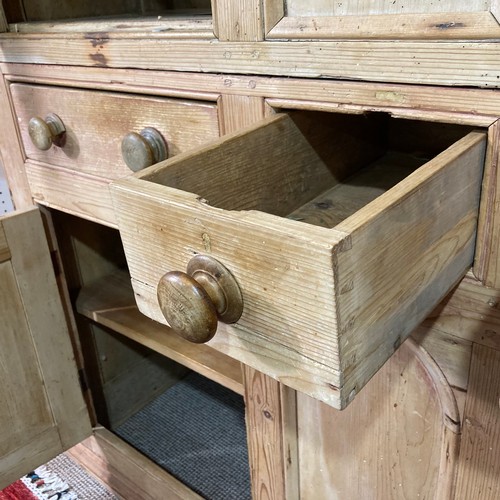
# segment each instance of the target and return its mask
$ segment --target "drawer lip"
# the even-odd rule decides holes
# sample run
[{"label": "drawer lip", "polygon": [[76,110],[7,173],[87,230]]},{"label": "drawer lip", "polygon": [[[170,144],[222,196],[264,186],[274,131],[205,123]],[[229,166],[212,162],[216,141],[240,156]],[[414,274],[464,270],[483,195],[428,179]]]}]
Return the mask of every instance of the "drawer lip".
[{"label": "drawer lip", "polygon": [[[300,391],[305,392],[339,409],[345,406],[416,326],[463,275],[472,262],[482,170],[486,144],[486,133],[473,132],[458,141],[398,184],[332,229],[318,227],[255,210],[226,210],[208,205],[195,194],[154,183],[163,168],[174,163],[181,163],[203,151],[210,151],[235,138],[241,138],[259,128],[285,119],[274,116],[246,129],[222,138],[213,143],[111,184],[111,192],[139,306],[142,312],[160,322],[165,322],[155,301],[155,280],[172,267],[183,267],[194,253],[209,253],[229,267],[242,287],[248,311],[237,325],[223,325],[213,341],[213,346]],[[372,306],[370,313],[376,321],[362,315],[364,301],[370,301],[370,292],[380,293],[376,273],[368,273],[366,278],[357,274],[358,261],[371,245],[381,245],[379,220],[389,213],[392,218],[402,205],[413,210],[417,207],[408,226],[419,236],[414,246],[422,249],[422,255],[412,251],[411,233],[406,230],[403,248],[415,259],[407,265],[418,274],[399,269],[396,275],[403,280],[401,295],[397,295],[395,309],[381,312]],[[252,263],[245,260],[244,243],[252,246],[253,256],[259,264],[270,258],[277,267],[284,263],[284,281],[293,291],[276,289],[277,295],[260,295],[259,283],[250,274]],[[253,269],[266,284],[279,280],[278,274],[265,267]],[[380,279],[391,291],[390,262],[384,262],[384,249],[377,248],[386,275]],[[359,348],[360,339],[369,334],[372,328],[376,339]],[[408,316],[409,326],[397,321],[398,306]],[[207,247],[198,236],[203,230],[214,242]],[[459,211],[440,219],[435,214],[451,209]],[[396,262],[403,262],[399,247],[387,254],[397,256]],[[293,264],[310,272],[297,273],[287,281],[294,271]],[[428,273],[418,267],[430,262],[434,266]],[[418,293],[408,288],[416,283],[420,288]],[[288,308],[280,294],[292,303]],[[310,293],[316,293],[316,302],[311,301]],[[163,210],[167,217],[153,215]],[[248,236],[247,231],[256,233],[253,239]],[[420,212],[419,200],[425,201]],[[246,286],[251,290],[245,298]],[[418,226],[420,216],[425,220]],[[432,202],[425,198],[428,192]]]}]

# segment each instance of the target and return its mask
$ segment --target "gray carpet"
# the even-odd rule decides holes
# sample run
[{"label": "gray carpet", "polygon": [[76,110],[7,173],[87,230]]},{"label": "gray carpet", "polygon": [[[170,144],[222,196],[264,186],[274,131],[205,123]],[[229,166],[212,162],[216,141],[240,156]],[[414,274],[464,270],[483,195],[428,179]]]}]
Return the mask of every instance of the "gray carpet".
[{"label": "gray carpet", "polygon": [[243,500],[251,498],[243,399],[242,397],[193,372],[114,430],[117,434],[206,499],[213,500]]}]

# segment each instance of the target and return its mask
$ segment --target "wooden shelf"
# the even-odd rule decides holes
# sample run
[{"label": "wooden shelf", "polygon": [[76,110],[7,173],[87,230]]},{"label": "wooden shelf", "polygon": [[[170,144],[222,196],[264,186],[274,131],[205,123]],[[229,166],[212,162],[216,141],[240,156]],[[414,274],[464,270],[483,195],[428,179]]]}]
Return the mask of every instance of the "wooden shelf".
[{"label": "wooden shelf", "polygon": [[243,384],[241,367],[240,363],[208,346],[190,343],[178,336],[168,327],[153,321],[140,313],[136,305],[128,273],[124,271],[117,271],[81,290],[76,304],[78,312],[88,318],[121,334],[191,369],[243,396]]}]

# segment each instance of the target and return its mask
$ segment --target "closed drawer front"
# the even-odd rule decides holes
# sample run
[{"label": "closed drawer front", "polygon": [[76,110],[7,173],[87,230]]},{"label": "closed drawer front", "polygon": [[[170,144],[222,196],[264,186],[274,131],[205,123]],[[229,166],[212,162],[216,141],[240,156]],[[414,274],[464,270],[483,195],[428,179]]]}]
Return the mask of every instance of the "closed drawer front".
[{"label": "closed drawer front", "polygon": [[[213,103],[78,89],[14,83],[10,87],[27,160],[26,169],[35,200],[102,222],[114,223],[111,202],[108,198],[106,181],[130,175],[132,171],[126,163],[122,153],[122,139],[131,132],[138,134],[146,128],[154,128],[166,144],[168,158],[197,147],[219,136],[217,106]],[[35,145],[29,133],[30,121],[35,116],[42,121],[54,114],[61,120],[65,131],[46,150],[40,149]]]},{"label": "closed drawer front", "polygon": [[[487,135],[460,127],[390,119],[382,115],[354,116],[303,112],[273,116],[243,131],[222,138],[205,147],[158,164],[111,185],[118,221],[139,309],[151,318],[177,328],[198,319],[198,299],[191,297],[194,278],[216,304],[218,299],[210,280],[225,281],[225,271],[215,270],[208,281],[192,265],[201,255],[222,264],[238,284],[243,305],[241,316],[219,324],[209,344],[296,389],[342,409],[470,267],[473,259],[479,198]],[[189,280],[173,271],[187,272]],[[223,293],[222,302],[233,300]]]}]

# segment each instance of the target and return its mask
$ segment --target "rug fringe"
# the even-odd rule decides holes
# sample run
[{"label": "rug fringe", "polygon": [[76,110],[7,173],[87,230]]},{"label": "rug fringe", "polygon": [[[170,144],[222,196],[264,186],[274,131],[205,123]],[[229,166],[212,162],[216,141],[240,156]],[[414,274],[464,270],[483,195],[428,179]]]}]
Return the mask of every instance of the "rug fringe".
[{"label": "rug fringe", "polygon": [[40,499],[45,500],[77,500],[78,498],[75,492],[71,490],[70,486],[58,476],[46,468],[45,466],[41,466],[20,479],[30,490],[30,491]]}]

